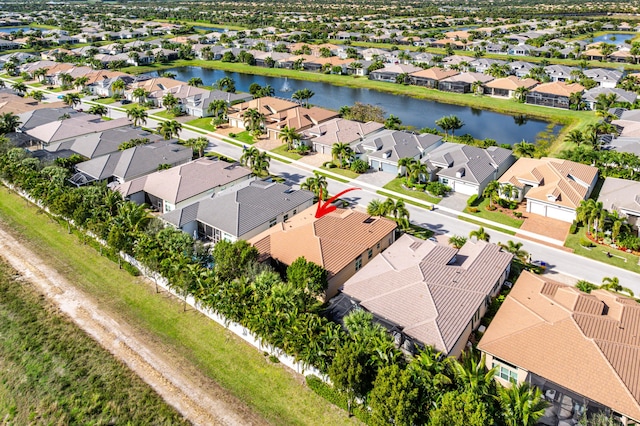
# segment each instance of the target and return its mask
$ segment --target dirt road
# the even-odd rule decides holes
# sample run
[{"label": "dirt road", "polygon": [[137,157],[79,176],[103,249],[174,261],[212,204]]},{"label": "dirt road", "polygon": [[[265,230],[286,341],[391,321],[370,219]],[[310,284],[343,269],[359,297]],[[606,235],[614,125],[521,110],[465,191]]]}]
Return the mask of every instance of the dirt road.
[{"label": "dirt road", "polygon": [[132,328],[118,318],[117,314],[105,310],[90,297],[77,289],[67,280],[3,228],[4,224],[0,221],[0,255],[27,280],[36,285],[49,300],[56,305],[81,328],[143,379],[168,403],[174,407],[188,420],[197,425],[250,425],[267,424],[264,420],[210,379],[200,373],[188,363],[142,330]]}]

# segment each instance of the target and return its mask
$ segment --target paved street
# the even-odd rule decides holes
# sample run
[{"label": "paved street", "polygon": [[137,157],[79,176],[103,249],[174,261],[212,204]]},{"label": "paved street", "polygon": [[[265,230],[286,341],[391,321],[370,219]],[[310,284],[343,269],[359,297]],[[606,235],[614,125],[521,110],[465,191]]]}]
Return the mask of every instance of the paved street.
[{"label": "paved street", "polygon": [[[491,237],[491,242],[505,242],[509,240],[517,242],[523,242],[523,248],[529,252],[533,259],[543,260],[549,264],[547,273],[552,276],[559,273],[578,279],[584,279],[599,285],[604,277],[618,277],[622,285],[632,289],[636,295],[640,295],[640,275],[609,265],[578,256],[565,251],[493,230],[488,230]],[[433,212],[412,205],[408,205],[410,213],[411,222],[442,234],[467,236],[471,230],[477,229],[479,226],[458,219],[450,210],[437,207]],[[348,183],[343,183],[329,179],[329,192],[334,194],[351,187],[357,186],[364,189],[349,193],[344,199],[365,208],[372,199],[385,197],[375,193],[374,189],[369,185],[364,185],[359,181]],[[291,185],[298,185],[314,173],[311,166],[298,163],[285,164],[272,158],[269,172],[284,177]],[[208,149],[229,157],[237,159],[242,155],[242,148],[225,142],[213,136],[207,136],[211,143]],[[188,129],[183,129],[179,138],[184,139],[202,136],[202,134]],[[157,127],[157,121],[149,118],[146,127],[153,128]],[[110,117],[115,118],[125,116],[124,112],[113,111]]]}]

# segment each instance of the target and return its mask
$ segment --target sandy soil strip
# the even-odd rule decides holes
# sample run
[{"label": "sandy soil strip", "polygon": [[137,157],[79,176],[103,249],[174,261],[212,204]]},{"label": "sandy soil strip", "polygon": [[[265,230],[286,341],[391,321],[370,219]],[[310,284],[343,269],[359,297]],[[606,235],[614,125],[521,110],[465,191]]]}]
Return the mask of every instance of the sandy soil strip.
[{"label": "sandy soil strip", "polygon": [[197,425],[255,425],[267,423],[242,403],[211,380],[188,366],[188,363],[169,351],[159,343],[154,341],[153,337],[118,320],[116,316],[102,308],[92,299],[76,288],[47,264],[38,256],[2,228],[4,224],[0,221],[0,255],[27,280],[37,286],[48,299],[56,305],[81,328],[143,379],[168,403],[174,407],[187,419]]}]

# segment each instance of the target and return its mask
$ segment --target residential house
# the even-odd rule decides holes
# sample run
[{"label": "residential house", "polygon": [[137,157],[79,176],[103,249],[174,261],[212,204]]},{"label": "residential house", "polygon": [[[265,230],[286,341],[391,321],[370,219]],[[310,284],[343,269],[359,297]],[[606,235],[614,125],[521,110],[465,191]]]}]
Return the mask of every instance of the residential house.
[{"label": "residential house", "polygon": [[384,68],[369,72],[369,79],[380,81],[397,82],[396,79],[400,76],[407,78],[409,74],[417,72],[423,69],[410,64],[387,64]]},{"label": "residential house", "polygon": [[525,102],[531,104],[559,108],[569,109],[571,104],[572,94],[577,93],[581,93],[584,91],[584,87],[578,83],[566,83],[562,81],[554,81],[556,82],[544,83],[533,88],[527,93]]},{"label": "residential house", "polygon": [[34,110],[39,109],[60,108],[64,108],[65,104],[61,101],[52,103],[45,103],[39,102],[31,98],[19,96],[12,89],[6,88],[0,88],[0,114],[11,113],[18,115]]},{"label": "residential house", "polygon": [[249,101],[234,105],[229,108],[228,119],[229,117],[229,125],[236,128],[245,129],[245,124],[244,113],[250,109],[254,109],[261,113],[267,118],[272,115],[280,113],[289,109],[299,107],[299,104],[291,101],[272,97],[260,97],[262,98],[253,99]]},{"label": "residential house", "polygon": [[192,204],[199,199],[209,197],[241,182],[249,180],[252,172],[238,163],[228,163],[215,158],[203,157],[185,164],[152,173],[119,185],[115,189],[126,199],[141,204],[145,203],[163,214]]},{"label": "residential house", "polygon": [[467,195],[481,195],[488,183],[502,175],[515,161],[511,150],[493,146],[485,149],[468,145],[447,142],[427,154],[424,160],[429,168],[433,180],[436,176],[439,182],[452,188],[452,191]]},{"label": "residential house", "polygon": [[314,198],[313,193],[305,190],[294,190],[289,186],[282,184],[263,181],[252,181],[238,184],[209,198],[202,199],[185,207],[168,212],[160,218],[187,233],[214,244],[222,240],[233,242],[240,240],[247,240],[270,228],[288,220],[313,204]]},{"label": "residential house", "polygon": [[418,161],[423,158],[426,154],[442,144],[442,137],[437,135],[429,134],[416,134],[404,131],[400,131],[387,129],[364,137],[361,141],[356,143],[354,150],[359,157],[368,163],[372,169],[389,173],[398,174],[400,167],[398,163],[401,158],[411,158]]},{"label": "residential house", "polygon": [[381,131],[384,127],[383,123],[371,122],[364,123],[340,118],[336,118],[317,125],[302,132],[302,141],[313,148],[312,150],[321,154],[331,155],[333,146],[337,143],[346,143],[355,146],[354,144],[373,134]]},{"label": "residential house", "polygon": [[575,67],[570,67],[562,65],[555,64],[553,65],[549,65],[544,68],[545,73],[548,75],[552,82],[565,82],[574,78],[572,73],[580,69]]},{"label": "residential house", "polygon": [[194,94],[183,99],[182,100],[180,107],[186,114],[198,117],[206,117],[214,115],[209,110],[210,105],[217,100],[224,100],[228,105],[233,105],[237,103],[246,102],[252,99],[252,95],[245,93],[233,93],[217,90],[213,90]]},{"label": "residential house", "polygon": [[482,241],[467,241],[462,248],[457,249],[404,234],[392,245],[373,259],[345,283],[340,294],[330,301],[328,311],[333,318],[334,307],[344,304],[343,299],[347,299],[347,310],[341,310],[336,319],[341,320],[350,310],[362,308],[373,314],[376,322],[383,324],[393,335],[398,345],[412,354],[428,345],[446,356],[459,357],[466,346],[471,333],[477,329],[493,298],[498,295],[509,274],[512,255],[501,250],[500,246]]},{"label": "residential house", "polygon": [[478,58],[469,62],[469,67],[473,69],[479,73],[486,73],[493,65],[503,68],[507,63],[506,61],[494,59],[482,58]]},{"label": "residential house", "polygon": [[598,201],[603,203],[603,208],[610,212],[617,212],[622,217],[626,218],[628,222],[636,232],[636,235],[640,235],[639,226],[640,228],[640,182],[623,179],[607,177],[599,193]]},{"label": "residential house", "polygon": [[319,218],[315,218],[316,206],[312,206],[290,219],[271,228],[249,240],[258,250],[262,260],[272,259],[276,264],[289,265],[302,255],[306,260],[323,267],[328,273],[328,287],[326,291],[327,299],[333,297],[342,285],[373,258],[392,244],[395,240],[396,222],[389,219],[371,216],[366,213],[355,210],[338,209]]},{"label": "residential house", "polygon": [[78,186],[94,181],[116,182],[120,184],[140,177],[158,170],[161,165],[175,166],[191,161],[193,153],[191,148],[176,144],[174,139],[145,145],[141,145],[124,150],[111,153],[77,164],[76,169],[77,173],[72,177],[71,181]]},{"label": "residential house", "polygon": [[607,88],[615,88],[622,78],[622,72],[615,70],[611,69],[595,68],[590,68],[583,71],[586,77],[591,79],[597,82],[600,87]]},{"label": "residential house", "polygon": [[616,103],[626,103],[633,105],[639,96],[634,92],[628,91],[622,89],[605,87],[603,86],[598,86],[584,92],[582,95],[582,99],[586,104],[587,108],[591,110],[595,110],[597,99],[599,95],[606,95],[615,94],[616,98]]},{"label": "residential house", "polygon": [[[143,102],[147,100],[153,101],[156,106],[161,106],[163,96],[170,90],[179,90],[180,86],[188,86],[186,82],[164,77],[157,77],[149,79],[138,81],[131,84],[124,93],[125,98],[130,101],[139,102],[140,100],[134,97],[133,92],[138,88],[144,89],[148,94],[146,98]],[[202,91],[206,89],[198,89]]]},{"label": "residential house", "polygon": [[509,47],[508,51],[507,51],[509,55],[518,56],[532,56],[533,51],[534,47],[529,45],[522,43],[511,47]]},{"label": "residential house", "polygon": [[150,143],[158,142],[163,138],[159,135],[131,126],[122,127],[88,133],[78,137],[60,142],[52,142],[44,149],[49,152],[55,152],[68,150],[90,159],[119,151],[119,146],[124,142],[134,139],[148,139]]},{"label": "residential house", "polygon": [[450,69],[446,69],[438,67],[432,67],[427,69],[415,72],[409,75],[409,80],[412,85],[427,87],[437,89],[439,85],[439,82],[447,78],[458,75],[458,71]]},{"label": "residential house", "polygon": [[550,405],[537,424],[567,425],[576,424],[586,412],[592,415],[598,411],[610,413],[624,425],[640,423],[640,386],[638,370],[640,355],[640,305],[632,299],[604,290],[594,290],[589,295],[573,287],[555,282],[546,276],[541,276],[523,271],[477,346],[486,356],[487,368],[497,368],[496,380],[504,386],[511,386],[512,381],[519,384],[526,382],[539,388]]},{"label": "residential house", "polygon": [[519,87],[523,87],[529,91],[539,83],[535,80],[530,78],[524,78],[522,79],[515,76],[510,76],[508,77],[495,79],[485,84],[485,94],[498,97],[514,98],[515,94]]},{"label": "residential house", "polygon": [[282,131],[285,127],[301,132],[319,124],[339,117],[339,113],[324,108],[314,107],[308,108],[300,106],[270,115],[265,125],[268,138],[271,140],[279,140]]},{"label": "residential house", "polygon": [[494,77],[480,72],[467,72],[459,74],[441,80],[438,84],[438,90],[447,91],[458,93],[468,93],[472,92],[475,84],[479,84],[480,86],[477,90],[482,94],[484,90],[484,84],[494,80]]},{"label": "residential house", "polygon": [[535,65],[529,62],[521,61],[514,61],[508,63],[512,74],[519,78],[524,78],[530,74],[531,69],[535,68]]},{"label": "residential house", "polygon": [[508,170],[500,177],[499,181],[502,187],[508,184],[517,190],[510,198],[519,201],[527,200],[526,212],[536,214],[567,222],[573,222],[576,217],[576,210],[579,206],[581,201],[588,199],[597,181],[598,175],[598,168],[566,160],[551,158],[534,159],[522,157]]}]

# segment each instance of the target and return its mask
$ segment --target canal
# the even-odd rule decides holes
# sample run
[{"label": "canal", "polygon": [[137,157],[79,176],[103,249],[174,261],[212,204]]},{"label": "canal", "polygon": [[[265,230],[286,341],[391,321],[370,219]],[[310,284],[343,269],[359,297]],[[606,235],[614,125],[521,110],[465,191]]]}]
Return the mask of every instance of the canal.
[{"label": "canal", "polygon": [[[177,67],[165,71],[176,74],[176,80],[187,81],[195,76],[201,78],[205,85],[211,86],[222,77],[229,77],[234,80],[238,91],[248,92],[251,83],[257,83],[262,86],[269,85],[274,88],[276,97],[289,98],[297,90],[308,88],[316,94],[309,101],[314,105],[335,110],[346,105],[352,105],[357,102],[381,106],[386,115],[392,114],[398,116],[404,125],[414,126],[419,129],[427,127],[436,128],[435,121],[444,116],[456,115],[465,123],[456,135],[469,134],[478,139],[494,139],[500,144],[514,144],[524,140],[533,142],[537,134],[546,130],[549,123],[543,120],[531,119],[521,116],[513,116],[474,108],[391,94],[373,90],[336,86],[326,83],[246,74],[193,67]],[[558,132],[561,126],[554,126],[554,132]]]}]

